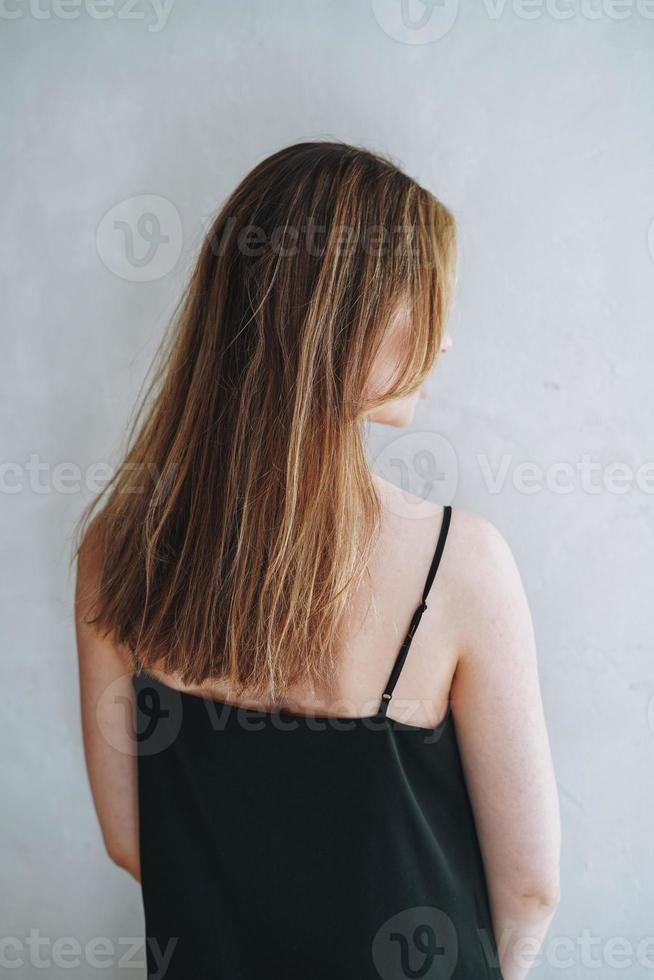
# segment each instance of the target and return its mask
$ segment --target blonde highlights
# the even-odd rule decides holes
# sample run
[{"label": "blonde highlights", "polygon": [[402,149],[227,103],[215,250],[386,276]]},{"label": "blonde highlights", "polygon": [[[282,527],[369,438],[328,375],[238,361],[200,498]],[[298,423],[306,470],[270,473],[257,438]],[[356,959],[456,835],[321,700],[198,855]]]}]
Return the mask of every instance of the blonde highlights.
[{"label": "blonde highlights", "polygon": [[[328,686],[334,675],[340,628],[348,599],[364,572],[379,519],[379,506],[366,459],[361,421],[374,406],[411,392],[425,378],[437,357],[451,294],[455,253],[455,223],[446,208],[388,160],[346,144],[319,142],[291,146],[262,161],[238,186],[215,220],[205,240],[153,384],[137,418],[129,450],[106,490],[83,517],[82,531],[97,509],[92,529],[101,559],[93,623],[130,651],[136,668],[156,667],[194,685],[219,677],[235,689],[276,700],[295,685]],[[367,382],[388,328],[401,304],[410,325],[404,352],[385,391],[371,392]],[[141,492],[133,492],[136,472]]]}]

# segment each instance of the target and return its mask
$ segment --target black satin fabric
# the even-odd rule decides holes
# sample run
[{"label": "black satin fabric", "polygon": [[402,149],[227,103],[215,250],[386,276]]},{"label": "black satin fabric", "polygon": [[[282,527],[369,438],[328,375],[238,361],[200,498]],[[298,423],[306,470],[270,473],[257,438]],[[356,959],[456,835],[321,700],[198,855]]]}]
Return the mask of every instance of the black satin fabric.
[{"label": "black satin fabric", "polygon": [[243,709],[175,690],[145,675],[134,675],[137,715],[142,883],[150,980],[401,980],[417,977],[427,980],[501,980],[481,856],[451,713],[433,730],[404,725],[384,716],[343,720]]}]

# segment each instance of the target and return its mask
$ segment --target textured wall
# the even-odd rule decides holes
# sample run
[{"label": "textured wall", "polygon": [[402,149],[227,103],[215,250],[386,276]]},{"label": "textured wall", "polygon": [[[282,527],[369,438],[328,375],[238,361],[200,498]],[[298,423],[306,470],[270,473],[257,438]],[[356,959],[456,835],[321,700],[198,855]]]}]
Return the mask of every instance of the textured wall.
[{"label": "textured wall", "polygon": [[[654,472],[651,441],[654,271],[652,164],[654,4],[645,0],[488,0],[407,6],[404,24],[400,0],[246,0],[236,5],[203,0],[97,4],[69,0],[6,0],[0,12],[3,86],[2,345],[2,650],[3,866],[6,875],[0,933],[18,940],[5,955],[25,961],[14,977],[96,976],[95,962],[109,961],[103,977],[140,977],[142,970],[119,960],[142,927],[139,890],[104,857],[85,778],[79,728],[68,559],[70,529],[101,470],[92,465],[115,459],[128,413],[191,261],[206,219],[239,177],[266,153],[301,138],[334,136],[390,152],[454,208],[462,242],[459,297],[451,326],[455,341],[409,434],[380,428],[370,434],[380,470],[435,498],[455,489],[454,503],[485,513],[512,542],[533,607],[564,821],[563,902],[555,920],[540,977],[647,977],[654,968],[654,892],[651,841],[653,735],[651,622]],[[99,935],[115,943],[114,954],[92,947],[75,968],[75,945]]]}]

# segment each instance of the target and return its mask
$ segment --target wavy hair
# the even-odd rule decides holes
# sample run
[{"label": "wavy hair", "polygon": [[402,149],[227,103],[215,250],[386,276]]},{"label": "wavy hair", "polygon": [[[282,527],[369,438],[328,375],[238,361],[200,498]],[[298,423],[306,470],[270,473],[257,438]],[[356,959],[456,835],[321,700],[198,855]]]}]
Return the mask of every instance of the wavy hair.
[{"label": "wavy hair", "polygon": [[[322,688],[333,680],[341,626],[348,600],[365,570],[379,522],[379,503],[367,462],[362,421],[372,408],[415,390],[429,373],[438,355],[452,287],[455,258],[455,225],[449,210],[390,161],[364,149],[333,142],[309,142],[288,147],[262,161],[232,193],[207,234],[179,310],[160,351],[155,374],[133,423],[126,455],[106,488],[84,513],[78,530],[83,543],[87,532],[98,545],[98,580],[90,623],[130,652],[136,671],[153,666],[194,685],[220,678],[236,690],[276,699],[300,683]],[[401,358],[383,391],[369,387],[370,370],[399,308],[409,319]]]}]

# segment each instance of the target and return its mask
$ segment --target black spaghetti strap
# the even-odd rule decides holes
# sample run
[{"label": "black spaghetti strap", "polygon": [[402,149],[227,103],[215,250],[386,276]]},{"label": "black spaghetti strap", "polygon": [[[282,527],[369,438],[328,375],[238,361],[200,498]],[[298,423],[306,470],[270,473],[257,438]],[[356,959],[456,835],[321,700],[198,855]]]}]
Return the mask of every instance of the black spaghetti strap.
[{"label": "black spaghetti strap", "polygon": [[412,641],[423,614],[427,607],[427,600],[441,560],[450,525],[452,508],[448,505],[444,507],[444,511],[438,541],[425,584],[421,602],[412,617],[409,629],[403,642],[390,675],[380,703],[379,714],[385,716],[394,689],[406,659]]}]

